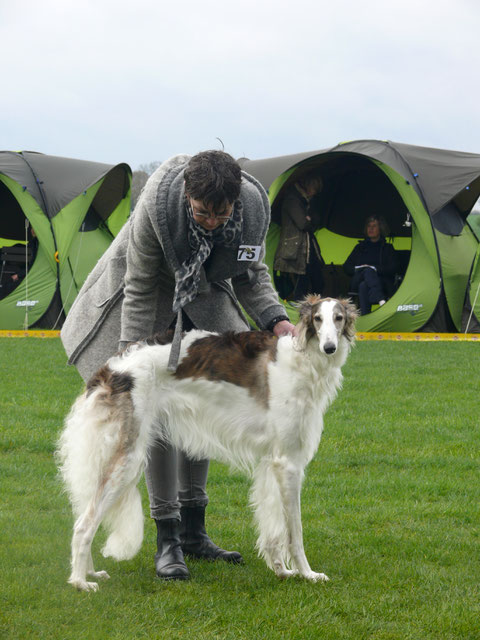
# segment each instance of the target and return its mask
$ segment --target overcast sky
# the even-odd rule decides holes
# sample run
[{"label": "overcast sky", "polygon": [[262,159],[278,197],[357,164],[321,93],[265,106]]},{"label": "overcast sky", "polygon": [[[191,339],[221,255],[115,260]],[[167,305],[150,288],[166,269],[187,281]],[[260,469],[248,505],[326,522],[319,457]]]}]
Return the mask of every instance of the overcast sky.
[{"label": "overcast sky", "polygon": [[49,154],[111,163],[128,162],[134,170],[141,164],[165,159],[179,152],[191,153],[222,146],[235,157],[260,158],[325,148],[345,140],[373,138],[480,153],[480,40],[480,3],[476,0],[315,0],[244,0],[240,2],[213,0],[170,2],[163,0],[75,0],[0,0],[0,50],[2,63],[0,113],[1,149],[40,151]]}]

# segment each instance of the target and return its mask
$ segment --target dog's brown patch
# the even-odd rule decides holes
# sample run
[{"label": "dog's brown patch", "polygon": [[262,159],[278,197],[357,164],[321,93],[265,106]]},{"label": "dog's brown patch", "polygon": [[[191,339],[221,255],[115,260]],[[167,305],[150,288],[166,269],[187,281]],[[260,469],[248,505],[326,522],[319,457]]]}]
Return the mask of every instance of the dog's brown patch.
[{"label": "dog's brown patch", "polygon": [[131,391],[134,385],[133,377],[129,374],[112,371],[107,364],[98,370],[90,379],[87,383],[86,387],[87,397],[97,388],[102,387],[106,390],[108,389],[112,396],[118,395],[122,393],[126,393]]},{"label": "dog's brown patch", "polygon": [[274,361],[276,357],[277,339],[272,333],[264,331],[253,331],[237,333],[230,332],[220,336],[210,336],[197,340],[189,347],[187,355],[179,365],[174,375],[179,379],[190,378],[203,378],[213,381],[225,381],[247,389],[251,395],[264,405],[268,407],[268,382],[267,367],[269,362]]},{"label": "dog's brown patch", "polygon": [[86,393],[87,397],[96,390],[100,389],[101,393],[97,401],[108,409],[108,420],[118,425],[117,440],[117,445],[114,450],[101,478],[99,486],[99,492],[109,480],[114,470],[132,447],[138,435],[138,425],[134,419],[132,398],[130,393],[134,385],[134,378],[129,374],[112,371],[107,363],[91,377],[86,386]]}]

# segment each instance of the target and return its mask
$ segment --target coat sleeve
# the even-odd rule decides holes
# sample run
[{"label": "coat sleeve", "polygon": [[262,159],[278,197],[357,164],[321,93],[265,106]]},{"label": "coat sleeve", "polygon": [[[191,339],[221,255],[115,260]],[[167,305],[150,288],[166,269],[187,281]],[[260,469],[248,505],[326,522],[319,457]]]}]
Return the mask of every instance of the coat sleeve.
[{"label": "coat sleeve", "polygon": [[124,299],[122,309],[120,342],[131,342],[146,338],[153,333],[159,286],[158,285],[159,275],[165,260],[163,249],[153,228],[145,206],[136,211],[130,230],[126,259],[127,263],[125,279]]},{"label": "coat sleeve", "polygon": [[323,221],[323,217],[320,211],[314,209],[314,210],[311,211],[310,215],[312,219],[310,224],[312,228],[313,231],[315,231],[321,227]]},{"label": "coat sleeve", "polygon": [[306,209],[299,197],[298,198],[293,194],[288,194],[283,201],[281,211],[283,225],[283,220],[287,217],[292,221],[296,228],[301,231],[305,231],[309,229],[312,223],[306,219]]},{"label": "coat sleeve", "polygon": [[385,243],[383,248],[383,252],[382,259],[379,271],[380,275],[390,276],[394,276],[399,270],[399,262],[397,253],[391,244]]},{"label": "coat sleeve", "polygon": [[239,302],[248,314],[261,329],[266,329],[273,319],[278,318],[288,318],[284,307],[280,302],[277,294],[272,284],[268,269],[264,262],[265,246],[263,245],[259,261],[252,264],[249,268],[247,274],[236,277],[232,279],[232,283],[234,290]]},{"label": "coat sleeve", "polygon": [[346,274],[350,276],[353,276],[355,272],[355,267],[360,263],[359,258],[360,251],[359,248],[360,245],[356,245],[343,265],[343,268]]}]

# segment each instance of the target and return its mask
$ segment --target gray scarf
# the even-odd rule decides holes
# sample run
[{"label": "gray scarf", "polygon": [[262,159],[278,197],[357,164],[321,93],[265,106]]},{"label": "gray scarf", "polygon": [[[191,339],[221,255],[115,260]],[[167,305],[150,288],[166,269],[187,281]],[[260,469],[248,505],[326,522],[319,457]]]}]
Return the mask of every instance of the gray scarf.
[{"label": "gray scarf", "polygon": [[221,226],[211,231],[205,229],[196,223],[193,217],[193,211],[187,198],[185,196],[185,209],[187,217],[187,225],[188,240],[191,252],[188,258],[183,262],[175,273],[175,287],[173,305],[173,311],[177,313],[177,318],[174,337],[172,344],[168,366],[168,371],[175,371],[178,363],[180,349],[182,326],[182,308],[195,299],[198,294],[201,267],[208,258],[214,246],[219,245],[229,248],[236,248],[241,242],[243,221],[242,210],[242,204],[239,200],[235,202],[230,218]]}]

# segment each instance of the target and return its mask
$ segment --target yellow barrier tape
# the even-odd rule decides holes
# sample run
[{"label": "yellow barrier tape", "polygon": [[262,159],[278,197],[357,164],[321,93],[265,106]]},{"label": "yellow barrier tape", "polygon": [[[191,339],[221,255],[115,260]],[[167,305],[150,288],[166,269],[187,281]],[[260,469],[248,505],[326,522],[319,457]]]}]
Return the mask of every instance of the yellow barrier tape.
[{"label": "yellow barrier tape", "polygon": [[60,330],[0,330],[0,338],[24,338],[28,337],[41,338],[56,338],[60,336]]},{"label": "yellow barrier tape", "polygon": [[[465,334],[461,333],[415,333],[385,332],[381,333],[361,332],[356,332],[356,339],[359,341],[459,341],[465,341],[480,342],[480,334],[475,334],[469,333]],[[9,338],[7,337],[20,338],[30,337],[39,338],[55,338],[60,336],[60,330],[0,330],[0,338]]]},{"label": "yellow barrier tape", "polygon": [[380,341],[467,341],[480,342],[480,334],[465,333],[397,333],[391,332],[379,333],[357,332],[355,337],[359,341],[373,340]]}]

